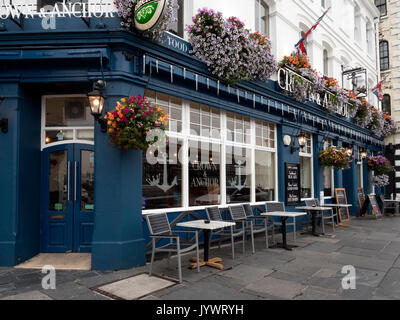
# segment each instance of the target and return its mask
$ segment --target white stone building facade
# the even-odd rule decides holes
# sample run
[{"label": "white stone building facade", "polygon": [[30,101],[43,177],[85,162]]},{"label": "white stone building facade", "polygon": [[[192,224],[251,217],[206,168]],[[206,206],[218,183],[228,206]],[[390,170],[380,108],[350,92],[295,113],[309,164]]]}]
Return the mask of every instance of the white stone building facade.
[{"label": "white stone building facade", "polygon": [[385,139],[387,144],[400,145],[400,0],[390,0],[386,1],[379,1],[379,3],[386,3],[386,10],[382,7],[382,15],[380,21],[380,34],[381,68],[381,78],[388,77],[382,86],[385,97],[385,101],[384,106],[387,112],[390,112],[397,124],[397,133]]},{"label": "white stone building facade", "polygon": [[[378,32],[379,12],[373,0],[252,0],[242,1],[220,0],[180,0],[184,7],[183,12],[185,25],[191,24],[191,19],[197,12],[199,8],[207,8],[222,12],[225,17],[235,16],[245,22],[247,28],[265,34],[271,39],[274,57],[279,61],[284,55],[288,55],[295,49],[295,45],[301,37],[301,32],[306,32],[331,5],[331,9],[319,26],[308,38],[306,44],[307,52],[313,67],[321,74],[336,78],[346,89],[352,89],[351,82],[345,80],[342,84],[342,66],[351,69],[361,67],[367,69],[367,85],[364,79],[360,79],[361,86],[367,86],[370,91],[380,79],[378,52]],[[368,96],[370,102],[378,107],[378,100],[371,92]]]}]

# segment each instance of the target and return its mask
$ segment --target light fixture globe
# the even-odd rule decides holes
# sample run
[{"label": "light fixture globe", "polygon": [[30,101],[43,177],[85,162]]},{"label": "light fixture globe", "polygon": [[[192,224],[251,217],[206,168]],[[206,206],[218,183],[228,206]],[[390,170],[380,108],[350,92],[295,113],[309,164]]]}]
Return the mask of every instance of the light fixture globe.
[{"label": "light fixture globe", "polygon": [[363,151],[361,154],[362,159],[366,159],[368,156],[368,155],[367,151]]},{"label": "light fixture globe", "polygon": [[305,134],[304,133],[300,133],[300,135],[298,137],[298,142],[300,147],[303,148],[307,145],[307,138]]},{"label": "light fixture globe", "polygon": [[99,123],[101,127],[102,132],[106,132],[107,130],[107,122],[103,119],[101,117],[103,113],[105,102],[105,96],[103,93],[105,89],[105,82],[101,80],[100,80],[95,83],[93,91],[87,94],[91,110],[91,113],[94,117]]},{"label": "light fixture globe", "polygon": [[92,115],[97,119],[102,115],[105,103],[105,97],[103,94],[104,88],[105,90],[105,85],[103,81],[99,80],[100,81],[97,81],[94,87],[94,90],[87,95],[89,100]]},{"label": "light fixture globe", "polygon": [[351,157],[353,154],[353,148],[352,147],[348,147],[347,149],[346,147],[346,152],[349,157]]}]

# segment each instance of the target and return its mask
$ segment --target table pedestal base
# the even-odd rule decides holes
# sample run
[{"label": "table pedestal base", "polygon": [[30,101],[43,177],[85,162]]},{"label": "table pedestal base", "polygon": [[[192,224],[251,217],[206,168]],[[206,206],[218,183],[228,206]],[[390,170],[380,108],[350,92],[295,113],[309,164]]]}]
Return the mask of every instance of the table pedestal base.
[{"label": "table pedestal base", "polygon": [[294,248],[298,248],[298,246],[292,245],[287,245],[286,243],[286,245],[282,243],[278,243],[269,247],[271,249],[284,249],[288,251],[292,251]]},{"label": "table pedestal base", "polygon": [[302,232],[301,235],[311,235],[316,237],[320,237],[323,235],[315,232],[309,231],[304,231],[306,232]]},{"label": "table pedestal base", "polygon": [[220,263],[223,261],[221,258],[215,257],[217,258],[209,259],[208,261],[204,261],[202,258],[198,263],[196,258],[193,258],[190,260],[192,263],[190,267],[190,269],[196,269],[198,264],[199,264],[200,267],[208,266],[209,267],[215,268],[220,270],[224,270],[224,266]]}]

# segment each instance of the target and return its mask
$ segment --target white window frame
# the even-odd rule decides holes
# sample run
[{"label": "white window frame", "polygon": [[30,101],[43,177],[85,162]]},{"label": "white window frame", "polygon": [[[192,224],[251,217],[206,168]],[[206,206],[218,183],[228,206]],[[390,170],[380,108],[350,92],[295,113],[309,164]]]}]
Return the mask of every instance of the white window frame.
[{"label": "white window frame", "polygon": [[[46,127],[46,99],[51,98],[87,98],[87,95],[83,94],[71,94],[69,95],[46,95],[42,96],[41,105],[41,151],[47,148],[56,146],[60,145],[71,144],[81,144],[94,145],[94,141],[90,140],[85,140],[77,139],[77,130],[89,130],[91,129],[94,133],[94,126],[86,126],[68,127],[64,126],[54,127]],[[69,131],[73,131],[73,140],[67,140],[46,144],[45,140],[46,136],[46,131],[61,131],[59,130]]]},{"label": "white window frame", "polygon": [[[332,166],[331,173],[331,186],[332,192],[331,196],[326,196],[324,193],[324,199],[332,199],[336,196],[334,195],[335,191],[335,180],[334,169]],[[329,142],[324,142],[324,150],[325,150],[331,145],[333,146],[333,141],[332,139],[328,139],[331,140],[331,144],[328,143]],[[324,187],[323,189],[325,189]]]},{"label": "white window frame", "polygon": [[[226,204],[226,146],[233,146],[246,148],[251,150],[251,174],[252,178],[251,185],[251,194],[250,203],[253,205],[262,205],[266,201],[256,202],[255,185],[255,150],[259,150],[273,153],[275,161],[275,198],[273,202],[277,202],[279,198],[278,179],[278,171],[277,124],[271,123],[274,127],[275,148],[270,148],[257,146],[255,138],[256,119],[250,116],[251,140],[250,144],[240,143],[227,140],[227,112],[220,108],[220,117],[221,139],[216,139],[194,135],[190,135],[190,106],[191,102],[182,98],[182,133],[166,131],[167,136],[175,138],[182,141],[183,152],[187,161],[189,140],[204,142],[215,143],[221,145],[220,184],[221,205],[199,206],[189,206],[189,167],[188,163],[182,164],[182,200],[183,206],[174,208],[156,209],[143,210],[142,215],[162,213],[173,213],[181,211],[196,210],[204,210],[208,207],[213,207],[226,208],[232,204]],[[209,106],[215,109],[215,107]],[[235,203],[234,205],[239,205]],[[262,121],[269,122],[264,120]]]},{"label": "white window frame", "polygon": [[303,151],[306,150],[307,150],[308,145],[307,145],[302,149],[300,149],[299,156],[299,157],[303,157],[311,159],[311,197],[309,198],[301,198],[301,201],[309,200],[314,199],[315,194],[314,191],[314,172],[313,153],[313,134],[307,132],[306,135],[310,135],[311,139],[310,138],[311,143],[310,148],[311,146],[311,153],[305,152]]}]

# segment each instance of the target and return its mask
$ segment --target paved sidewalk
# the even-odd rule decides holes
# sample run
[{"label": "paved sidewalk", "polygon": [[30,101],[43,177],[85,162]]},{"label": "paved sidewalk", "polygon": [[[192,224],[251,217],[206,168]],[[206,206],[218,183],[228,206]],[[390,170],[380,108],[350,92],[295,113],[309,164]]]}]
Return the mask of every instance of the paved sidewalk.
[{"label": "paved sidewalk", "polygon": [[[245,255],[243,256],[240,242],[236,246],[236,261],[231,260],[229,246],[212,248],[210,255],[223,257],[226,270],[220,271],[205,267],[198,273],[187,268],[191,255],[183,257],[184,264],[183,273],[184,282],[146,296],[142,299],[181,300],[248,300],[273,299],[400,299],[400,217],[386,217],[379,221],[369,218],[353,219],[350,228],[339,228],[333,236],[317,237],[297,235],[298,248],[291,252],[278,249],[265,249],[264,237],[256,237],[256,254],[252,255],[248,241]],[[96,287],[140,274],[149,270],[148,266],[129,270],[111,272],[89,271],[57,271],[57,290],[43,290],[41,284],[43,274],[37,270],[31,270],[0,268],[0,299],[35,299],[39,300],[58,299],[111,299],[90,289]],[[342,268],[350,264],[356,268],[356,290],[342,290]],[[176,259],[172,258],[169,269],[166,260],[158,261],[154,267],[155,273],[168,277],[177,278]],[[288,234],[288,239],[292,241],[292,234]],[[331,232],[329,227],[326,232]]]}]

